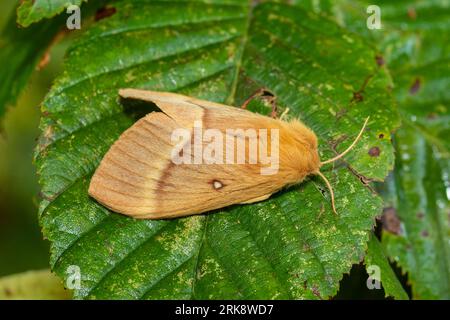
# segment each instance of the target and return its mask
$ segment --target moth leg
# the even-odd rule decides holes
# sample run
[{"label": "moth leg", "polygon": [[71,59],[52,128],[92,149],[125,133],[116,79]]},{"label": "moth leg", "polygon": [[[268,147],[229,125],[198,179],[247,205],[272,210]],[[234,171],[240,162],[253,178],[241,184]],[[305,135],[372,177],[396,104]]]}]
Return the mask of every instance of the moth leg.
[{"label": "moth leg", "polygon": [[249,103],[253,100],[257,98],[261,98],[269,102],[271,106],[272,111],[271,112],[271,117],[276,119],[278,110],[277,109],[276,97],[274,93],[272,93],[269,89],[265,88],[260,88],[255,92],[248,98],[245,100],[241,107],[242,109],[246,109]]},{"label": "moth leg", "polygon": [[267,194],[265,195],[251,199],[244,202],[241,202],[241,204],[248,204],[262,201],[268,199],[271,195],[272,194]]}]

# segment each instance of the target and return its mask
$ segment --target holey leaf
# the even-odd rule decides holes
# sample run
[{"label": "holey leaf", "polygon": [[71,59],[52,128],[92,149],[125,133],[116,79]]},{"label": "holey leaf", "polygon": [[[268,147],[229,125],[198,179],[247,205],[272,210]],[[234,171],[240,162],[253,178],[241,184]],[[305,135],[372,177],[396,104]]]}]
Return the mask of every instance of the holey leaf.
[{"label": "holey leaf", "polygon": [[[161,299],[191,298],[196,299],[310,299],[327,298],[336,294],[341,276],[363,258],[370,230],[382,206],[381,200],[361,182],[368,180],[383,180],[394,161],[389,135],[398,124],[398,118],[387,90],[390,80],[385,70],[376,64],[376,53],[357,36],[342,29],[332,22],[292,6],[268,3],[253,5],[240,1],[164,1],[114,2],[115,14],[95,24],[68,50],[64,73],[56,82],[43,103],[41,127],[42,131],[36,157],[43,197],[40,208],[40,220],[44,234],[51,242],[51,267],[62,278],[71,277],[69,266],[79,266],[82,284],[74,293],[76,298]],[[256,90],[263,87],[275,93],[280,110],[289,107],[288,117],[298,117],[314,130],[319,137],[321,157],[326,159],[345,149],[355,137],[367,116],[371,116],[368,128],[355,149],[341,163],[324,167],[323,171],[334,186],[338,216],[331,211],[329,194],[321,179],[313,178],[281,192],[261,203],[231,207],[208,214],[172,220],[136,220],[109,211],[89,197],[87,191],[91,176],[105,153],[122,132],[134,123],[136,116],[119,102],[118,89],[125,87],[180,92],[192,96],[238,106]]]}]

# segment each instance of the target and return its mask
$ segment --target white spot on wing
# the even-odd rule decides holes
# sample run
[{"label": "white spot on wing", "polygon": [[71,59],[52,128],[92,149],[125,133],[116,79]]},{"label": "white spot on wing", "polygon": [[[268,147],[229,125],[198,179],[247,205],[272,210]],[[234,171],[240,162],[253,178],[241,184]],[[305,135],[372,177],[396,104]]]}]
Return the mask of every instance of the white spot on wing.
[{"label": "white spot on wing", "polygon": [[214,179],[213,184],[214,189],[218,190],[219,189],[223,187],[223,184],[219,181],[215,180]]}]

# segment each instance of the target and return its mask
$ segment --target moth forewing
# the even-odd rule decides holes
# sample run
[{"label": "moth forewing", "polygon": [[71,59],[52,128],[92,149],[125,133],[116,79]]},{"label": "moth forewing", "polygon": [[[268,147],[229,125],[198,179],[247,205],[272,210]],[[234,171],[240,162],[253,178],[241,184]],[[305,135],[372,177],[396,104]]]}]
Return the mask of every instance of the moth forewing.
[{"label": "moth forewing", "polygon": [[[154,102],[163,112],[154,112],[139,120],[121,135],[104,157],[91,180],[89,194],[102,204],[114,211],[138,218],[160,219],[201,213],[239,203],[249,203],[263,200],[286,185],[302,181],[309,174],[321,167],[317,152],[317,139],[313,132],[297,121],[287,122],[259,115],[237,108],[172,93],[125,89],[119,91],[122,97]],[[228,152],[234,155],[227,158]],[[186,130],[183,135],[180,130]]]}]

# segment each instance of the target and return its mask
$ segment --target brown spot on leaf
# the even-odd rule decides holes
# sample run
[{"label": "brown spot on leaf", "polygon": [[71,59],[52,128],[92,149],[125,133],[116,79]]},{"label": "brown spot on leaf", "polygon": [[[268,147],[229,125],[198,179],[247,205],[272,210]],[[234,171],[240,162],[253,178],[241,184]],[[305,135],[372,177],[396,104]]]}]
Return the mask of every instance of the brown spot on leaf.
[{"label": "brown spot on leaf", "polygon": [[424,218],[425,214],[422,212],[418,212],[417,214],[417,218],[422,219]]},{"label": "brown spot on leaf", "polygon": [[438,118],[438,115],[436,113],[432,112],[427,115],[427,119],[432,120],[434,120]]},{"label": "brown spot on leaf", "polygon": [[378,66],[383,66],[385,63],[384,58],[380,55],[376,55],[375,60],[376,58],[376,62]]},{"label": "brown spot on leaf", "polygon": [[369,152],[367,153],[372,157],[378,157],[381,153],[381,152],[380,148],[375,146],[375,147],[370,148]]},{"label": "brown spot on leaf", "polygon": [[397,235],[401,233],[401,223],[397,215],[396,209],[392,207],[388,207],[383,210],[383,214],[381,218],[382,225],[385,230],[392,233]]},{"label": "brown spot on leaf", "polygon": [[323,299],[322,298],[317,287],[316,286],[312,286],[311,291],[312,289],[313,294],[319,298],[319,299]]},{"label": "brown spot on leaf", "polygon": [[423,230],[425,231],[422,231],[421,235],[423,236],[421,237],[428,237],[429,236],[429,232],[427,230]]},{"label": "brown spot on leaf", "polygon": [[351,101],[351,102],[355,101],[358,102],[363,101],[364,97],[362,93],[363,93],[370,80],[373,76],[372,73],[365,78],[363,83],[360,89],[357,91],[353,93],[353,97]]},{"label": "brown spot on leaf", "polygon": [[4,287],[4,291],[5,295],[9,297],[12,296],[12,292],[10,288],[6,287],[5,289]]},{"label": "brown spot on leaf", "polygon": [[411,86],[409,91],[412,95],[417,93],[420,88],[421,84],[421,82],[419,78],[416,78],[414,81],[414,82]]},{"label": "brown spot on leaf", "polygon": [[384,134],[382,133],[381,133],[378,135],[379,139],[383,139],[384,138]]},{"label": "brown spot on leaf", "polygon": [[348,111],[348,110],[344,108],[342,109],[341,109],[337,112],[335,117],[337,118],[335,119],[339,119],[338,120],[345,115]]},{"label": "brown spot on leaf", "polygon": [[407,11],[408,17],[412,20],[416,20],[417,18],[417,13],[415,9],[416,8],[411,7],[409,8],[408,9],[408,13]]},{"label": "brown spot on leaf", "polygon": [[361,92],[354,92],[353,95],[353,97],[352,101],[360,102],[364,100],[364,98]]},{"label": "brown spot on leaf", "polygon": [[46,200],[51,202],[52,201],[55,199],[55,196],[46,195],[46,194],[41,191],[38,193],[38,197],[41,199]]},{"label": "brown spot on leaf", "polygon": [[43,112],[42,110],[42,115],[43,117],[47,117],[50,116],[50,112],[46,110],[44,110]]},{"label": "brown spot on leaf", "polygon": [[108,6],[98,9],[95,15],[95,21],[98,21],[106,18],[111,16],[115,14],[117,10],[116,9],[115,7],[106,7]]}]

